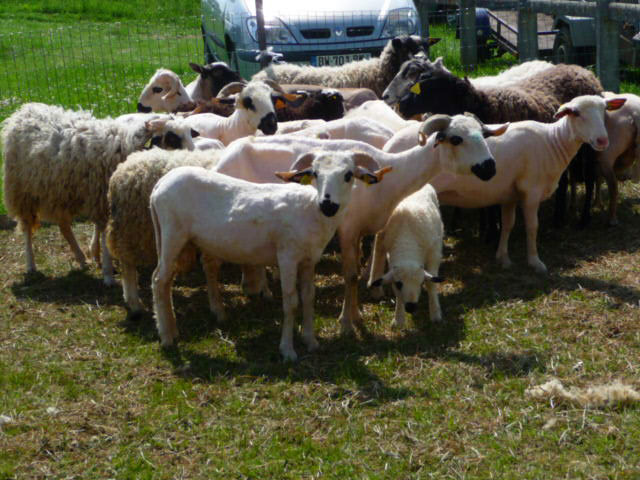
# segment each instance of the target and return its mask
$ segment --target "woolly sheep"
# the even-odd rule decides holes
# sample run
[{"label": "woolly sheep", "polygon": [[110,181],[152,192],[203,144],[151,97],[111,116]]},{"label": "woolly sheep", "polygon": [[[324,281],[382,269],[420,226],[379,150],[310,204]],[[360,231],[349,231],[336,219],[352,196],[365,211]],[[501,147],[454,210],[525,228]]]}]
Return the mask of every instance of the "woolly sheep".
[{"label": "woolly sheep", "polygon": [[[343,334],[353,329],[353,322],[360,318],[357,301],[358,263],[361,237],[368,234],[374,234],[383,228],[389,215],[402,199],[420,188],[434,176],[447,169],[466,175],[474,174],[486,181],[495,174],[494,161],[482,136],[497,135],[505,131],[506,126],[488,128],[469,116],[459,115],[454,117],[436,116],[423,124],[420,133],[420,145],[405,152],[394,154],[388,154],[364,143],[350,140],[320,140],[294,136],[260,137],[239,140],[226,148],[216,168],[218,172],[255,182],[271,182],[272,171],[284,169],[300,155],[314,148],[336,151],[358,149],[370,155],[384,167],[393,167],[391,178],[382,184],[364,188],[357,186],[343,221],[338,229],[343,264],[342,271],[345,282],[345,298],[340,318]],[[446,141],[449,136],[459,136],[466,139],[460,146]]]},{"label": "woolly sheep", "polygon": [[[124,298],[133,315],[142,311],[143,307],[138,295],[137,267],[156,265],[157,256],[153,234],[153,228],[149,208],[149,199],[154,186],[166,173],[180,166],[196,166],[204,168],[211,168],[216,164],[219,154],[199,151],[167,151],[155,148],[150,150],[132,153],[125,162],[118,165],[109,182],[108,201],[110,215],[107,227],[107,245],[113,257],[119,259]],[[195,250],[186,248],[182,258],[180,271],[187,271],[195,259]]]},{"label": "woolly sheep", "polygon": [[[261,79],[270,78],[281,84],[291,84],[296,83],[320,85],[331,88],[350,87],[360,87],[372,89],[379,98],[384,89],[393,78],[404,61],[418,54],[426,55],[422,39],[417,36],[399,36],[389,41],[381,53],[380,57],[352,62],[337,67],[318,67],[286,63],[277,65],[272,65],[254,75],[252,79]],[[440,39],[427,39],[428,45],[436,43]]]},{"label": "woolly sheep", "polygon": [[[180,124],[177,120],[166,117],[143,122],[139,121],[124,122],[109,118],[96,120],[90,112],[65,110],[60,107],[36,103],[26,103],[3,122],[2,137],[4,157],[4,200],[8,213],[17,220],[24,236],[27,272],[36,271],[31,237],[42,219],[58,223],[61,233],[69,244],[78,263],[83,266],[86,260],[71,230],[71,221],[79,215],[95,223],[98,233],[103,237],[108,217],[107,200],[107,188],[110,175],[129,154],[144,147],[154,135],[170,130],[188,141],[189,148],[193,148],[189,127]],[[110,255],[106,248],[102,251],[102,268],[105,285],[114,284]]]},{"label": "woolly sheep", "polygon": [[[434,62],[430,62],[426,57],[415,57],[404,62],[396,75],[384,91],[381,98],[389,105],[394,105],[409,92],[410,88],[419,80],[421,76],[435,69],[443,69],[450,73],[443,63],[442,57],[438,57]],[[535,60],[514,66],[494,76],[487,76],[468,79],[473,86],[480,89],[512,86],[516,86],[519,82],[528,77],[553,67],[551,63],[545,61]]]},{"label": "woolly sheep", "polygon": [[[383,230],[376,235],[373,252],[373,262],[368,285],[379,290],[375,293],[380,296],[382,285],[391,283],[396,297],[395,315],[393,325],[397,327],[403,327],[405,323],[405,311],[412,313],[416,310],[422,284],[426,282],[429,300],[430,320],[441,321],[442,315],[435,282],[439,281],[438,270],[441,262],[444,231],[436,192],[431,185],[427,184],[419,190],[401,201],[392,212]],[[388,262],[388,271],[384,276],[385,258]]]},{"label": "woolly sheep", "polygon": [[284,317],[280,351],[286,360],[296,360],[297,355],[293,347],[294,312],[298,302],[296,283],[299,275],[303,314],[303,338],[310,352],[319,347],[313,331],[314,267],[343,217],[349,203],[354,177],[371,183],[381,181],[381,174],[373,173],[379,166],[370,156],[356,152],[317,152],[303,154],[291,167],[291,171],[278,174],[285,181],[312,182],[313,186],[270,184],[255,184],[196,167],[179,167],[166,174],[154,187],[150,203],[158,255],[158,264],[152,278],[154,309],[162,346],[172,345],[178,335],[171,300],[171,288],[178,254],[188,242],[196,245],[203,253],[209,289],[210,308],[219,320],[225,317],[217,280],[218,269],[222,261],[256,266],[275,265],[279,267],[282,290]]}]

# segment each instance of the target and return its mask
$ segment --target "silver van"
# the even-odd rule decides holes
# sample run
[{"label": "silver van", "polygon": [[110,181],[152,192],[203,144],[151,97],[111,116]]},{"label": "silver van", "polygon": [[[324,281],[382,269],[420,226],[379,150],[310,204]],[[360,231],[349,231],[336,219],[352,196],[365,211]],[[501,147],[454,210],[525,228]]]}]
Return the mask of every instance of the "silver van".
[{"label": "silver van", "polygon": [[[389,40],[400,35],[421,35],[421,27],[417,11],[412,0],[323,0],[319,1],[299,0],[263,0],[266,40],[267,44],[274,52],[283,54],[283,61],[316,65],[340,65],[347,62],[378,56]],[[202,31],[205,49],[205,59],[207,63],[219,60],[225,61],[247,79],[259,70],[258,56],[257,25],[254,0],[202,0]]]}]

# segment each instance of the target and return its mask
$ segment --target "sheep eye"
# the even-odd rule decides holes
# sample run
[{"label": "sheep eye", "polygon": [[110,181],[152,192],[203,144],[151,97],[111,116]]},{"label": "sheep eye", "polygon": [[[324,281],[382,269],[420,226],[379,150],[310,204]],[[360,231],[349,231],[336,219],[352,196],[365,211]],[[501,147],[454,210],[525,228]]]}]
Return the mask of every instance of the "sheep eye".
[{"label": "sheep eye", "polygon": [[350,171],[345,174],[345,182],[350,182],[353,176],[353,172]]},{"label": "sheep eye", "polygon": [[463,142],[463,139],[459,136],[452,136],[450,139],[450,143],[455,146],[458,145]]},{"label": "sheep eye", "polygon": [[403,285],[404,284],[400,281],[397,281],[396,283],[395,281],[395,285],[398,290],[401,290]]},{"label": "sheep eye", "polygon": [[162,92],[163,88],[161,87],[153,87],[152,90],[154,93],[158,93]]}]

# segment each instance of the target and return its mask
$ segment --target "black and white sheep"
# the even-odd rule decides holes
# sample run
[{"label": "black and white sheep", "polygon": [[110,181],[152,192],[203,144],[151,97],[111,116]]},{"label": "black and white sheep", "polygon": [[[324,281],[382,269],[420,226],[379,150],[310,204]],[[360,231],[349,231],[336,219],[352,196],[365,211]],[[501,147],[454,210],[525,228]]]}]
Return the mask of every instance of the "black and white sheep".
[{"label": "black and white sheep", "polygon": [[382,92],[393,78],[404,61],[418,54],[426,55],[425,46],[432,45],[440,40],[431,38],[425,41],[428,45],[418,36],[399,36],[390,40],[381,53],[380,57],[347,63],[341,66],[330,66],[318,67],[288,63],[272,65],[254,75],[252,79],[261,79],[270,78],[281,84],[291,84],[296,83],[320,85],[330,88],[349,87],[362,87],[372,89],[377,96],[381,96]]},{"label": "black and white sheep", "polygon": [[[71,221],[81,215],[94,223],[104,242],[104,233],[108,218],[107,191],[109,178],[119,163],[123,162],[130,153],[143,148],[152,141],[152,137],[170,131],[187,141],[188,148],[193,148],[191,128],[165,115],[142,122],[142,117],[131,117],[127,120],[97,119],[88,111],[74,111],[39,103],[26,103],[3,122],[1,135],[4,158],[4,202],[9,214],[17,220],[24,236],[27,272],[36,271],[32,242],[33,234],[41,219],[57,223],[63,236],[69,244],[78,263],[84,266],[86,259],[71,230]],[[105,247],[102,253],[102,266],[105,285],[114,284],[110,254]]]}]

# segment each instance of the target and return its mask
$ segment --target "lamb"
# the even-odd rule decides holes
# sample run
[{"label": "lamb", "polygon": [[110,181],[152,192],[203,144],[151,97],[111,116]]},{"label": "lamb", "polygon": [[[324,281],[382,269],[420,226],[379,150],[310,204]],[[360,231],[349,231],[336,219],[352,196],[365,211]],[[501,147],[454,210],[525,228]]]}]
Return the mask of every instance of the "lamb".
[{"label": "lamb", "polygon": [[[104,242],[104,229],[108,220],[107,191],[109,177],[119,164],[127,158],[128,154],[145,147],[156,133],[169,130],[186,140],[187,148],[193,148],[189,127],[179,124],[177,120],[164,117],[144,122],[94,118],[90,112],[65,110],[60,107],[36,103],[26,103],[4,121],[1,135],[4,155],[4,200],[8,213],[17,220],[24,236],[27,272],[36,271],[32,243],[32,237],[41,219],[58,223],[61,233],[69,244],[78,263],[84,267],[86,259],[71,230],[71,221],[78,216],[84,216],[94,223]],[[102,271],[105,285],[112,285],[114,281],[109,251],[102,249]]]},{"label": "lamb", "polygon": [[[600,173],[607,183],[609,195],[608,224],[613,226],[618,224],[617,211],[618,187],[618,175],[633,166],[634,162],[637,169],[640,164],[640,97],[632,94],[613,94],[606,91],[605,98],[623,98],[627,100],[620,109],[609,113],[605,116],[605,123],[610,141],[608,149],[596,153],[596,161]],[[599,181],[596,185],[596,202],[600,199]],[[576,190],[572,189],[572,199]]]},{"label": "lamb", "polygon": [[[426,55],[422,39],[417,36],[399,36],[390,40],[381,53],[381,57],[347,63],[341,66],[331,67],[322,67],[306,66],[287,63],[276,65],[271,65],[266,69],[255,74],[252,78],[257,79],[271,78],[281,84],[291,84],[296,83],[320,85],[330,88],[351,87],[357,88],[361,87],[372,89],[379,98],[382,94],[383,90],[393,78],[404,61],[418,54]],[[430,46],[440,40],[431,38],[426,41]]]},{"label": "lamb", "polygon": [[[435,322],[441,321],[442,315],[435,283],[439,281],[438,270],[441,262],[444,231],[436,192],[431,185],[427,184],[419,190],[401,201],[392,212],[383,230],[376,235],[373,253],[373,263],[368,285],[377,289],[377,294],[381,295],[381,285],[392,283],[396,299],[395,313],[393,327],[403,327],[405,323],[405,311],[412,313],[416,310],[422,284],[426,281],[429,299],[430,319]],[[384,276],[385,256],[390,268]]]},{"label": "lamb", "polygon": [[509,236],[514,224],[516,206],[520,205],[524,214],[527,238],[527,262],[537,273],[547,273],[547,267],[538,256],[536,240],[538,221],[537,213],[540,203],[553,193],[561,175],[583,142],[600,152],[606,151],[610,143],[605,124],[605,110],[616,110],[624,105],[626,98],[605,99],[595,96],[579,96],[559,108],[556,114],[557,121],[551,124],[530,121],[514,122],[506,134],[499,138],[488,140],[489,147],[496,161],[498,174],[488,182],[478,182],[471,178],[448,174],[437,175],[431,182],[437,192],[441,204],[467,208],[477,208],[500,203],[502,207],[502,228],[496,258],[505,269],[511,266],[508,251]]},{"label": "lamb", "polygon": [[347,111],[358,106],[367,101],[374,100],[378,100],[379,98],[374,91],[368,88],[352,88],[348,87],[336,88],[331,88],[327,89],[320,85],[298,84],[284,84],[282,86],[283,90],[289,93],[296,93],[305,92],[312,94],[319,92],[325,92],[326,96],[335,93],[339,95],[343,102],[344,110]]},{"label": "lamb", "polygon": [[181,80],[177,74],[170,70],[161,68],[157,70],[139,96],[137,107],[137,111],[141,113],[189,111],[195,108],[195,104],[186,90]]},{"label": "lamb", "polygon": [[203,252],[211,310],[220,321],[225,317],[217,279],[220,263],[228,262],[257,266],[278,264],[282,289],[284,319],[279,351],[286,360],[296,361],[297,355],[293,347],[294,312],[298,302],[296,283],[299,275],[303,314],[303,338],[309,350],[314,351],[319,345],[313,331],[314,269],[325,247],[343,218],[349,202],[354,178],[377,184],[382,178],[377,162],[368,155],[357,152],[332,152],[316,151],[299,156],[289,171],[277,174],[282,180],[305,183],[311,181],[315,185],[307,186],[251,183],[197,167],[179,167],[166,174],[156,185],[151,195],[150,205],[158,254],[158,264],[152,276],[153,301],[159,335],[163,346],[172,346],[178,335],[171,299],[171,288],[178,254],[188,242],[192,243]]},{"label": "lamb", "polygon": [[[343,264],[342,271],[345,282],[345,299],[340,317],[342,333],[347,333],[353,329],[353,322],[360,318],[357,302],[358,263],[361,237],[368,234],[374,234],[383,228],[389,215],[402,199],[420,188],[438,173],[444,170],[452,170],[465,175],[473,174],[486,181],[495,174],[494,161],[482,136],[498,135],[506,130],[507,125],[488,128],[469,116],[458,115],[454,117],[437,116],[424,122],[419,133],[420,145],[405,152],[394,154],[388,154],[364,143],[350,140],[320,140],[293,136],[259,137],[238,140],[225,149],[220,160],[215,168],[218,172],[251,181],[263,183],[270,181],[271,172],[285,168],[298,156],[314,148],[336,151],[360,150],[372,156],[381,166],[393,168],[392,179],[379,186],[375,185],[365,188],[359,187],[355,189],[348,211],[338,229]],[[463,138],[463,142],[455,145],[448,140],[455,137]]]},{"label": "lamb", "polygon": [[[389,105],[393,105],[399,102],[409,91],[414,84],[419,81],[421,76],[435,69],[443,69],[450,73],[443,64],[442,57],[438,57],[434,62],[430,62],[426,57],[415,57],[404,62],[396,75],[384,91],[381,98]],[[551,63],[539,60],[534,60],[517,65],[506,70],[495,76],[485,76],[470,79],[471,84],[479,89],[515,86],[524,79],[528,77],[553,67]]]},{"label": "lamb", "polygon": [[217,62],[206,65],[201,65],[194,63],[188,64],[199,76],[185,87],[177,74],[170,70],[162,68],[157,70],[144,88],[139,97],[137,107],[138,112],[144,113],[157,112],[165,112],[190,111],[194,109],[198,101],[206,101],[216,96],[225,85],[242,80],[240,76],[232,70],[223,62]]},{"label": "lamb", "polygon": [[246,85],[236,99],[236,109],[230,117],[222,117],[212,114],[200,114],[190,116],[184,119],[185,124],[199,132],[201,136],[219,140],[225,145],[240,137],[251,135],[258,129],[269,136],[277,131],[277,121],[273,103],[271,98],[272,90],[269,86],[259,81],[254,81]]},{"label": "lamb", "polygon": [[[180,166],[195,166],[211,169],[216,163],[220,155],[199,151],[167,151],[159,149],[131,153],[126,161],[118,165],[109,182],[108,201],[110,216],[108,221],[106,238],[108,247],[113,257],[119,260],[124,297],[133,317],[144,310],[138,294],[137,267],[156,265],[157,256],[153,234],[153,227],[148,206],[151,193],[156,183],[168,172]],[[181,258],[179,271],[188,271],[195,259],[195,249],[186,249]]]}]

